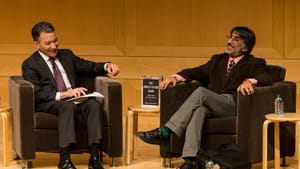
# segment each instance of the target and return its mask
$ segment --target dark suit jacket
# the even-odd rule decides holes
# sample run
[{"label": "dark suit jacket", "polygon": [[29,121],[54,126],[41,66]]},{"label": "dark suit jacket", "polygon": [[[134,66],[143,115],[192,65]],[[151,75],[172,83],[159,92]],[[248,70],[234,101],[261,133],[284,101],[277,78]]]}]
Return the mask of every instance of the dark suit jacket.
[{"label": "dark suit jacket", "polygon": [[258,81],[257,85],[261,86],[262,85],[268,85],[272,84],[272,78],[268,71],[265,60],[261,58],[257,58],[251,55],[247,55],[242,58],[233,68],[230,73],[226,79],[226,72],[228,60],[228,54],[223,54],[213,55],[209,61],[205,64],[193,68],[185,69],[177,73],[182,76],[188,81],[195,80],[199,81],[209,88],[211,90],[219,94],[224,93],[231,93],[236,95],[236,91],[238,87],[245,79],[249,78],[253,78]]},{"label": "dark suit jacket", "polygon": [[[43,110],[43,108],[47,102],[55,100],[57,89],[55,80],[47,64],[39,53],[38,50],[23,62],[22,67],[22,73],[24,79],[30,81],[34,86],[35,104],[37,110]],[[80,86],[77,86],[77,77],[80,75],[87,75],[89,76],[104,75],[108,73],[104,69],[104,63],[97,63],[85,60],[73,54],[72,50],[64,49],[59,49],[57,57],[64,68],[73,89]]]}]

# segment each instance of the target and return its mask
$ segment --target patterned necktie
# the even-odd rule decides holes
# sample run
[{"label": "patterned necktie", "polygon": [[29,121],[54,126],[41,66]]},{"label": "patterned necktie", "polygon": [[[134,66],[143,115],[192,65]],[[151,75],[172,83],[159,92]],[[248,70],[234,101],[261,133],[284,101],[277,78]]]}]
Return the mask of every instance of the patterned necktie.
[{"label": "patterned necktie", "polygon": [[230,72],[234,66],[235,64],[234,60],[231,60],[228,66],[227,70],[226,77],[228,77]]},{"label": "patterned necktie", "polygon": [[56,81],[58,91],[65,91],[66,89],[66,88],[62,75],[55,62],[54,58],[50,58],[50,60],[52,65],[54,77]]}]

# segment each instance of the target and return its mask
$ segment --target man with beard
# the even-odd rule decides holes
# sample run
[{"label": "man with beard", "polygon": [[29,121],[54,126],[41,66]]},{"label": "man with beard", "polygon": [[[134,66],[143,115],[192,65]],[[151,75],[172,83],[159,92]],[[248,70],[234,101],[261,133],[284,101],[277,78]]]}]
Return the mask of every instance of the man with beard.
[{"label": "man with beard", "polygon": [[246,27],[242,26],[237,26],[232,29],[227,39],[227,44],[224,53],[213,55],[210,60],[206,63],[197,67],[184,69],[161,82],[160,89],[163,90],[170,84],[175,86],[177,82],[196,80],[208,87],[198,87],[187,99],[183,104],[164,125],[159,128],[149,131],[139,132],[138,135],[145,143],[160,145],[169,142],[170,133],[174,133],[178,136],[182,135],[185,130],[185,140],[182,155],[184,162],[180,169],[191,169],[196,155],[201,145],[201,140],[202,130],[205,118],[210,117],[219,117],[232,116],[236,114],[236,98],[237,92],[241,92],[243,96],[254,94],[254,86],[268,85],[272,84],[272,77],[268,72],[265,59],[254,57],[251,52],[255,44],[256,37],[253,31]]}]

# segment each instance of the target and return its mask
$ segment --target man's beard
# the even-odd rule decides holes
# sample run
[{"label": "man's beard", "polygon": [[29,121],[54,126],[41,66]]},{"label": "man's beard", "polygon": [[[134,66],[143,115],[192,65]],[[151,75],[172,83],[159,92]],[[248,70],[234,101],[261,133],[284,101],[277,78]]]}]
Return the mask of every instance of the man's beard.
[{"label": "man's beard", "polygon": [[226,49],[228,48],[225,48],[225,54],[226,52],[229,56],[233,57],[237,57],[243,55],[245,54],[241,51],[239,51],[229,52],[231,51]]}]

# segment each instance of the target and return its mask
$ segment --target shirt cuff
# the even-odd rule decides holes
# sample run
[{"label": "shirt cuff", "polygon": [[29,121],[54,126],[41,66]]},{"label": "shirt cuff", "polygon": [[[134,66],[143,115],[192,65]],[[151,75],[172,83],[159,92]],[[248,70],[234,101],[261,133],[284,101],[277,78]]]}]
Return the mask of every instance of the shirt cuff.
[{"label": "shirt cuff", "polygon": [[56,95],[55,99],[56,101],[60,100],[60,92],[57,92]]},{"label": "shirt cuff", "polygon": [[257,80],[253,78],[249,78],[248,80],[253,84],[251,85],[256,85],[258,81]]},{"label": "shirt cuff", "polygon": [[169,77],[175,77],[177,82],[184,81],[186,81],[186,79],[180,75],[176,74],[174,74]]},{"label": "shirt cuff", "polygon": [[104,69],[107,73],[107,65],[110,63],[108,62],[104,64]]}]

